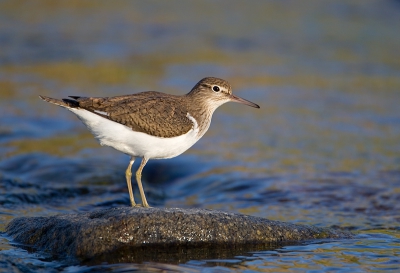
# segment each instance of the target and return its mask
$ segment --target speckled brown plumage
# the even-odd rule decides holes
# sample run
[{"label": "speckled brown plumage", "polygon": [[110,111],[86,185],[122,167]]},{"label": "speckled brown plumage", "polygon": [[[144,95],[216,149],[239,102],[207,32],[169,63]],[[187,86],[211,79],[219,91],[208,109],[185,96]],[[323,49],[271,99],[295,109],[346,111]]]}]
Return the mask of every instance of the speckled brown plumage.
[{"label": "speckled brown plumage", "polygon": [[[140,132],[159,137],[175,137],[186,133],[193,127],[193,123],[187,116],[188,113],[195,118],[199,125],[201,136],[208,128],[212,114],[216,107],[211,104],[218,101],[218,97],[212,97],[212,101],[206,98],[214,92],[210,89],[215,85],[223,87],[227,95],[232,95],[230,84],[224,80],[211,77],[207,77],[198,82],[188,94],[182,96],[178,96],[152,91],[143,92],[135,94],[110,97],[86,97],[72,96],[68,99],[58,100],[42,96],[43,100],[62,106],[73,107],[78,107],[92,112],[98,115],[129,127],[135,131]],[[224,96],[219,100],[227,100]]]},{"label": "speckled brown plumage", "polygon": [[74,97],[79,105],[78,107],[88,110],[101,116],[129,127],[133,130],[136,131],[159,137],[172,137],[184,134],[192,128],[193,124],[186,116],[188,111],[184,97],[180,96],[174,96],[156,92],[149,91],[131,95],[113,97],[97,98]]}]

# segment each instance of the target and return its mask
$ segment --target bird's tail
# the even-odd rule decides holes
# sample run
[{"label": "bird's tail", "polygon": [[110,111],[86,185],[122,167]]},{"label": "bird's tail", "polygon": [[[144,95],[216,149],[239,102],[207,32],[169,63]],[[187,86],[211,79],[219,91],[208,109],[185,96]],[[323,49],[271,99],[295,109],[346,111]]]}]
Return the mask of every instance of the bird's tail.
[{"label": "bird's tail", "polygon": [[38,96],[43,100],[50,103],[66,108],[75,108],[79,107],[79,102],[74,100],[68,99],[63,99],[61,100],[48,97],[39,95],[41,96]]}]

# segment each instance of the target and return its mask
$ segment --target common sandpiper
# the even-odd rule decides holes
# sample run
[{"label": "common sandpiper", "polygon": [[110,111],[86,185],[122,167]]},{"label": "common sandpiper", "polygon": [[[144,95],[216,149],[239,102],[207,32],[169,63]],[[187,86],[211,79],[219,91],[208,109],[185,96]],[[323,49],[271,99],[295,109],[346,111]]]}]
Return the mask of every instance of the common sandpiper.
[{"label": "common sandpiper", "polygon": [[[187,95],[174,95],[151,91],[134,94],[110,97],[89,97],[71,96],[67,99],[61,100],[43,96],[39,96],[43,100],[65,108],[77,115],[80,120],[84,123],[100,144],[112,147],[130,156],[130,161],[125,173],[127,182],[131,205],[149,207],[141,181],[142,170],[149,159],[163,159],[176,157],[184,152],[197,142],[206,132],[210,125],[213,113],[218,107],[227,102],[238,102],[256,108],[261,108],[256,104],[232,94],[232,89],[229,83],[225,80],[213,77],[207,77],[200,80]],[[137,157],[143,158],[136,174],[136,178],[142,201],[141,205],[135,202],[132,189],[131,178],[131,167]]]}]

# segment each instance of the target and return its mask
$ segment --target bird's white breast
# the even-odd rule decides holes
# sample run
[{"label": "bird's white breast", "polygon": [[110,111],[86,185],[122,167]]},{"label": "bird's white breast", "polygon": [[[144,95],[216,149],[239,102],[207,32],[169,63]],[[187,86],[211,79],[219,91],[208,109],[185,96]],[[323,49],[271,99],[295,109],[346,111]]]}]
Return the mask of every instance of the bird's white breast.
[{"label": "bird's white breast", "polygon": [[67,109],[76,114],[79,118],[88,128],[101,145],[111,146],[117,150],[134,157],[143,157],[156,159],[167,158],[171,158],[179,155],[188,149],[200,139],[199,128],[197,121],[188,113],[187,116],[193,123],[192,129],[185,134],[180,136],[169,138],[165,138],[153,136],[140,132],[136,132],[126,126],[102,117],[84,109],[74,108],[69,108]]}]

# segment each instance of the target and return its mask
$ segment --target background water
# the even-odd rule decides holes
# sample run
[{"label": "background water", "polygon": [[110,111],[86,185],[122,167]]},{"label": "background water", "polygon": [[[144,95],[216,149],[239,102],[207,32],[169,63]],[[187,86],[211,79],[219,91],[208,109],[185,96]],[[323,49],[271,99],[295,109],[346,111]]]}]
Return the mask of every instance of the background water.
[{"label": "background water", "polygon": [[37,99],[39,94],[59,98],[70,95],[109,96],[153,90],[184,95],[204,76],[222,77],[232,84],[234,93],[259,104],[260,110],[237,104],[226,104],[216,111],[209,132],[186,153],[174,159],[150,161],[144,171],[144,185],[150,205],[162,207],[197,207],[242,213],[277,220],[326,227],[343,227],[357,234],[355,240],[312,242],[270,250],[262,250],[198,259],[172,259],[168,262],[154,260],[127,263],[66,265],[49,259],[42,253],[31,253],[9,243],[7,236],[0,239],[0,267],[4,272],[57,271],[73,272],[128,271],[248,272],[333,271],[361,272],[400,269],[400,2],[393,0],[320,1],[316,0],[233,1],[0,1],[0,231],[15,217],[49,215],[130,205],[124,175],[129,157],[109,148],[101,147],[73,114]]}]

